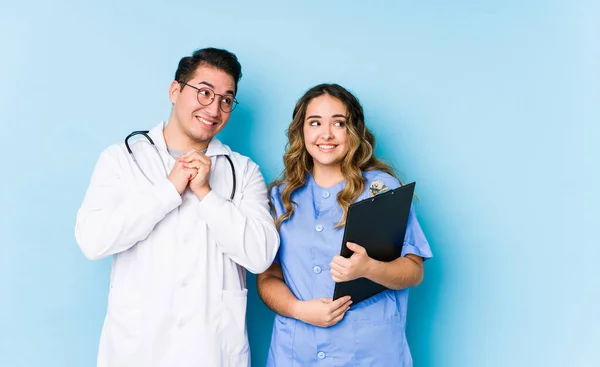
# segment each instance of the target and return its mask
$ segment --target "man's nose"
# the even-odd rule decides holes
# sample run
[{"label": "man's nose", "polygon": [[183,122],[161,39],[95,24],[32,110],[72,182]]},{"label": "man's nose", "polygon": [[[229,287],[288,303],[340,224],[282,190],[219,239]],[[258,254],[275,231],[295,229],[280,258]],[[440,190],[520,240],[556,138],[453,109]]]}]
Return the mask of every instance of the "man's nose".
[{"label": "man's nose", "polygon": [[203,109],[212,117],[215,117],[219,115],[220,111],[219,107],[220,99],[217,97],[215,97],[213,101],[207,106]]}]

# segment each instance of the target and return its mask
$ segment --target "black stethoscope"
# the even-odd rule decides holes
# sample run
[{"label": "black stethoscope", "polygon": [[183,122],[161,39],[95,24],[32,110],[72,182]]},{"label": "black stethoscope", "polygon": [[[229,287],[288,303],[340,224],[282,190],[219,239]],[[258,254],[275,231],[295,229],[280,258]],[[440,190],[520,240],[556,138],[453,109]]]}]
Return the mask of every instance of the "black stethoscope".
[{"label": "black stethoscope", "polygon": [[[125,139],[125,145],[129,154],[140,171],[149,182],[154,185],[153,181],[147,176],[140,166],[135,157],[127,141],[132,137],[136,135],[143,135],[149,142],[156,152],[163,166],[166,175],[168,176],[168,172],[165,164],[154,142],[148,134],[150,132],[147,130],[145,131],[135,131],[128,135]],[[235,195],[236,187],[236,178],[235,169],[232,161],[228,155],[223,155],[228,161],[230,165],[232,173],[233,181],[232,190],[229,201],[233,201]]]}]

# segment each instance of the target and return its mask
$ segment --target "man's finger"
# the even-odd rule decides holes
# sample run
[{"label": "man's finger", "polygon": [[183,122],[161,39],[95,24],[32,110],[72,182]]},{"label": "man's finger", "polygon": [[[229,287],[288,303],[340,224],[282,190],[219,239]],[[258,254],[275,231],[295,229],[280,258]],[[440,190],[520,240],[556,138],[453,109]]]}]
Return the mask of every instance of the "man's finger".
[{"label": "man's finger", "polygon": [[186,159],[190,159],[192,156],[196,151],[195,150],[191,150],[186,153],[180,156],[182,158]]},{"label": "man's finger", "polygon": [[194,179],[198,172],[197,169],[193,168],[183,168],[183,170],[186,174],[188,178],[189,179]]},{"label": "man's finger", "polygon": [[199,151],[195,150],[193,150],[189,152],[184,155],[189,158],[197,159],[205,161],[210,161],[210,158],[204,154]]},{"label": "man's finger", "polygon": [[196,169],[196,170],[200,167],[199,163],[197,163],[194,161],[189,161],[191,162],[186,162],[184,163],[184,167],[187,169]]},{"label": "man's finger", "polygon": [[204,164],[210,164],[211,162],[210,158],[204,155],[197,153],[193,155],[190,157]]},{"label": "man's finger", "polygon": [[197,156],[198,156],[203,159],[210,162],[211,158],[203,153],[199,152],[197,152]]}]

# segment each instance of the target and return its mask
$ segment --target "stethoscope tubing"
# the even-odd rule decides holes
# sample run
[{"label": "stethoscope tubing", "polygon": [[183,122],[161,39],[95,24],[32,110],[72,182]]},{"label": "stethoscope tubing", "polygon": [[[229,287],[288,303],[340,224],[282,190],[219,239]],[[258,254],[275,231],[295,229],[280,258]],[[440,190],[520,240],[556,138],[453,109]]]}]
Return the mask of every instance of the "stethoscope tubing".
[{"label": "stethoscope tubing", "polygon": [[[142,135],[148,140],[150,144],[156,152],[159,157],[164,169],[165,173],[168,174],[166,166],[153,140],[152,140],[148,134],[150,131],[147,130],[143,131],[135,131],[128,135],[125,139],[125,145],[127,150],[129,154],[132,158],[135,164],[147,180],[153,185],[155,184],[142,169],[137,160],[128,142],[130,138],[136,135]],[[228,155],[224,155],[228,161],[230,165],[232,173],[232,177],[233,181],[232,189],[229,201],[233,201],[235,195],[236,187],[236,178],[235,169],[233,163],[231,159]]]}]

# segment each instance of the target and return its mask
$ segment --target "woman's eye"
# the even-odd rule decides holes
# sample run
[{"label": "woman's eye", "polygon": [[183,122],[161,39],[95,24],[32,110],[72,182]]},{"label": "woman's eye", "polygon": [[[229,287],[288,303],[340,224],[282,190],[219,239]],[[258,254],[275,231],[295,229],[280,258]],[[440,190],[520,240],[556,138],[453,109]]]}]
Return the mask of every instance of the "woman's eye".
[{"label": "woman's eye", "polygon": [[319,121],[310,121],[309,124],[311,126],[318,126],[320,125]]},{"label": "woman's eye", "polygon": [[341,127],[342,127],[346,124],[345,123],[344,121],[336,121],[334,124],[334,126]]}]

